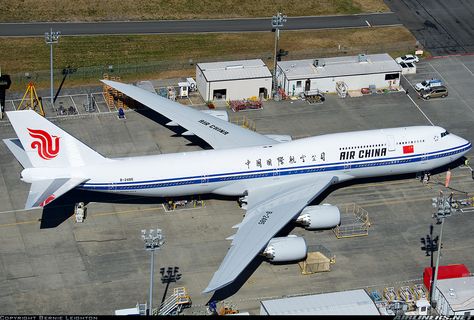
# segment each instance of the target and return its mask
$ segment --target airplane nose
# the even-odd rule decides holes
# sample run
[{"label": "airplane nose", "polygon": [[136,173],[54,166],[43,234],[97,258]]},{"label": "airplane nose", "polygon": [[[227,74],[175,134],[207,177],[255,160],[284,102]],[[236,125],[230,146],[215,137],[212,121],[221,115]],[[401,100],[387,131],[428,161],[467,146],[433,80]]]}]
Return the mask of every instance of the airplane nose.
[{"label": "airplane nose", "polygon": [[467,152],[472,148],[472,144],[467,140],[461,137],[454,135],[452,136],[455,138],[455,142],[456,146],[461,147],[461,146],[465,146],[466,148],[466,152]]}]

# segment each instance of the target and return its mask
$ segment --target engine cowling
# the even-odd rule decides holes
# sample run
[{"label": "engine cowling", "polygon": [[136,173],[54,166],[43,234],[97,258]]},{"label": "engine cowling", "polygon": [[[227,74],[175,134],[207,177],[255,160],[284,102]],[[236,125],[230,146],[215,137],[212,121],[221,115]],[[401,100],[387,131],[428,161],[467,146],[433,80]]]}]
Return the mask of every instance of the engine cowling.
[{"label": "engine cowling", "polygon": [[300,215],[296,220],[297,222],[302,224],[306,229],[327,229],[332,228],[340,224],[340,210],[335,206],[326,204],[322,205],[308,206],[302,211]]},{"label": "engine cowling", "polygon": [[288,237],[276,237],[271,239],[262,254],[264,256],[268,259],[273,262],[284,262],[291,261],[300,260],[306,257],[307,251],[307,247],[304,238],[293,235],[289,235]]},{"label": "engine cowling", "polygon": [[281,143],[292,141],[292,137],[289,135],[284,135],[270,134],[266,134],[265,136],[274,140]]}]

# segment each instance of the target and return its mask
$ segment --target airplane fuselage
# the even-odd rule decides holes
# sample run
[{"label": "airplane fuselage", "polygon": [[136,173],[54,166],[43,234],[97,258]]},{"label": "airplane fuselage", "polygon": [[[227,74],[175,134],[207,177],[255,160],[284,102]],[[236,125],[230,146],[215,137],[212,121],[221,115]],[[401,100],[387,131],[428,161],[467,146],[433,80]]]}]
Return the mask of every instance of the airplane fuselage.
[{"label": "airplane fuselage", "polygon": [[218,150],[210,150],[116,159],[107,164],[73,169],[72,175],[82,175],[94,178],[79,186],[82,189],[101,192],[163,197],[210,193],[239,196],[252,186],[303,175],[337,174],[345,178],[341,180],[427,171],[447,164],[463,156],[472,147],[469,142],[438,127],[419,126],[330,134],[301,139],[289,142],[265,146]]}]

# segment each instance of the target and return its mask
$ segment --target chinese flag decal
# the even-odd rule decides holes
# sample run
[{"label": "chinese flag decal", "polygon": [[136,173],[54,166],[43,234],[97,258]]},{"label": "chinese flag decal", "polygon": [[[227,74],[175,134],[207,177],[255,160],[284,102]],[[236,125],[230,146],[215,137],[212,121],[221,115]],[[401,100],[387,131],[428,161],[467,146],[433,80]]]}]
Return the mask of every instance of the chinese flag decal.
[{"label": "chinese flag decal", "polygon": [[412,145],[406,145],[408,146],[403,146],[403,154],[415,153],[414,152],[414,146]]}]

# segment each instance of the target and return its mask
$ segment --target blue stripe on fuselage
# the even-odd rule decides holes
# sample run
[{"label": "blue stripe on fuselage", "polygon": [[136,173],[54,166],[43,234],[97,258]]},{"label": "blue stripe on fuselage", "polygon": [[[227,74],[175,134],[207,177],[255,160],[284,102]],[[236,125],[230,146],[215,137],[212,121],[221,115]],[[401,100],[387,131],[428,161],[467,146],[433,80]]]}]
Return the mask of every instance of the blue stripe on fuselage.
[{"label": "blue stripe on fuselage", "polygon": [[[468,150],[471,146],[471,142],[465,145],[423,154],[366,160],[359,160],[348,162],[341,162],[325,164],[317,164],[286,168],[275,168],[259,170],[226,173],[212,174],[205,177],[207,183],[236,180],[261,178],[270,177],[275,175],[275,170],[278,169],[278,176],[301,174],[342,170],[349,167],[351,169],[364,168],[418,162],[424,157],[428,160],[442,158]],[[202,176],[192,176],[188,177],[170,178],[166,179],[132,182],[102,183],[86,183],[78,187],[87,190],[110,190],[111,186],[115,190],[132,190],[168,187],[181,185],[200,184],[203,178]]]}]

